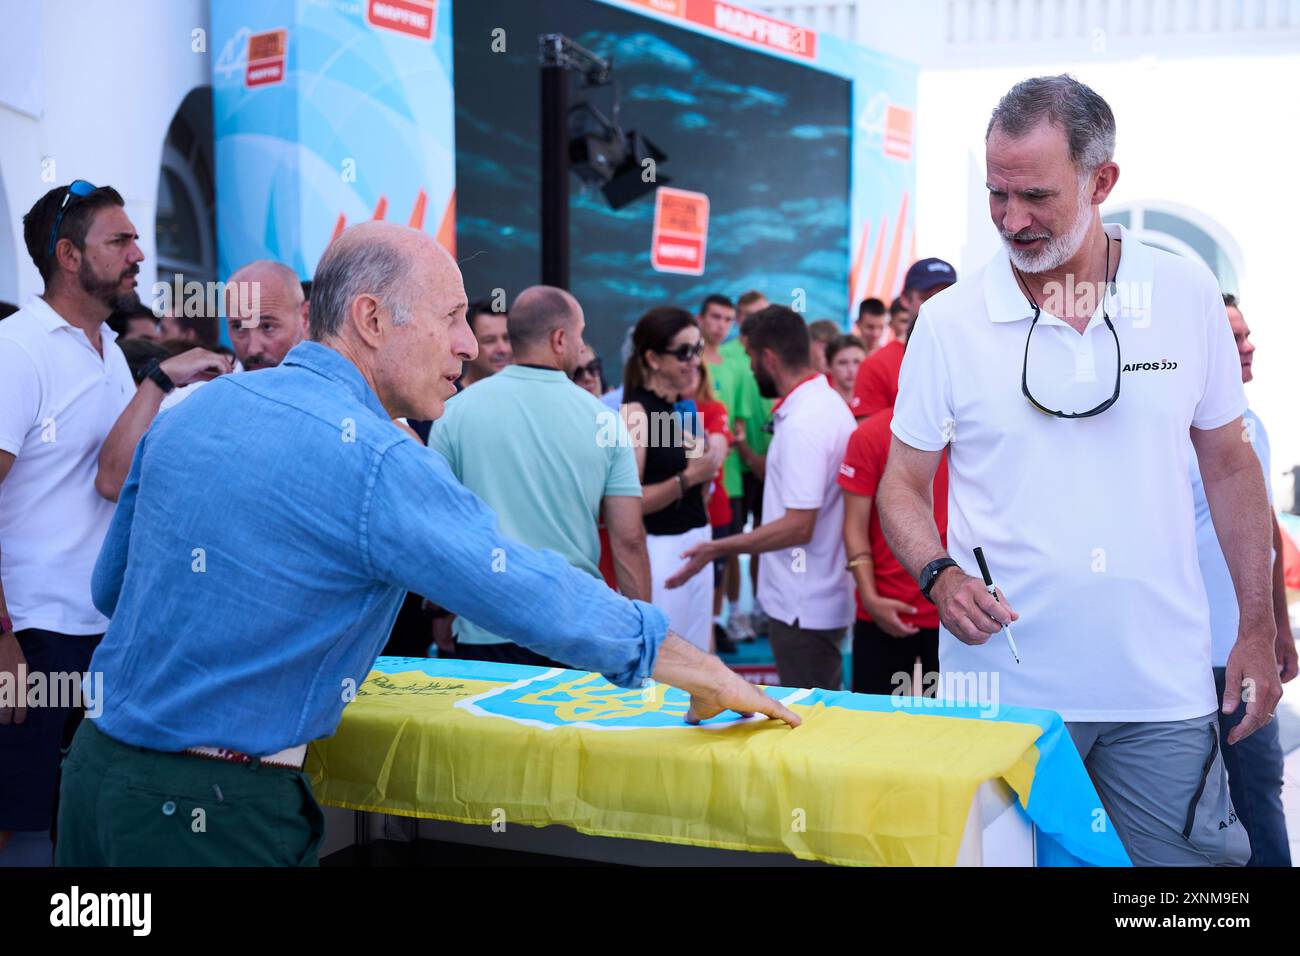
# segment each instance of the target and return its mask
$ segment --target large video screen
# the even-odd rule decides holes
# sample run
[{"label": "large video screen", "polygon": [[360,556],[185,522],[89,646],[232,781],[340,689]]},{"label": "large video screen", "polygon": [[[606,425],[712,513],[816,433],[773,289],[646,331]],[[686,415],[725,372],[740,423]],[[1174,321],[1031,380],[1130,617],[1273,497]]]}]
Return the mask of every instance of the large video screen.
[{"label": "large video screen", "polygon": [[[615,212],[600,191],[571,180],[571,289],[583,306],[587,321],[586,339],[603,359],[608,380],[619,381],[619,351],[627,327],[649,308],[670,303],[695,311],[706,294],[720,292],[734,297],[753,287],[779,303],[804,302],[806,317],[840,319],[848,309],[850,137],[850,82],[837,76],[591,0],[502,0],[493,3],[459,2],[453,10],[457,208],[457,252],[470,298],[486,298],[502,287],[510,298],[540,278],[540,101],[538,35],[559,31],[613,64],[620,94],[622,127],[643,132],[670,157],[658,170],[672,179],[670,187],[706,193],[710,205],[705,272],[698,276],[655,271],[650,255],[654,213],[653,192]],[[609,93],[592,93],[590,102],[608,113]],[[574,81],[572,101],[588,96]]]}]

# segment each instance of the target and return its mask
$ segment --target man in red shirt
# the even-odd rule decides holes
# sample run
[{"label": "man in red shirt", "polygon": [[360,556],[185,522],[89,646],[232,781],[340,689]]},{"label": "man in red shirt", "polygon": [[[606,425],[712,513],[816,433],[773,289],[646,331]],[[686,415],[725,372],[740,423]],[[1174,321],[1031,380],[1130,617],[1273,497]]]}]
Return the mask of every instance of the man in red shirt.
[{"label": "man in red shirt", "polygon": [[[923,597],[917,584],[889,550],[874,501],[877,487],[884,472],[890,446],[892,406],[861,421],[851,437],[837,479],[844,493],[844,537],[848,562],[857,587],[857,608],[852,647],[853,692],[889,695],[935,696],[939,669],[937,608]],[[947,458],[945,454],[936,472],[932,490],[934,514],[941,538],[946,543],[948,488]],[[917,656],[921,659],[923,678],[921,687],[913,686],[912,675]]]},{"label": "man in red shirt", "polygon": [[894,339],[872,352],[859,368],[849,408],[858,419],[864,418],[886,408],[892,408],[897,395],[899,378],[907,337],[922,303],[957,281],[955,269],[945,261],[933,257],[915,262],[906,273],[903,291],[899,298],[908,311],[898,318],[891,314],[889,325]]}]

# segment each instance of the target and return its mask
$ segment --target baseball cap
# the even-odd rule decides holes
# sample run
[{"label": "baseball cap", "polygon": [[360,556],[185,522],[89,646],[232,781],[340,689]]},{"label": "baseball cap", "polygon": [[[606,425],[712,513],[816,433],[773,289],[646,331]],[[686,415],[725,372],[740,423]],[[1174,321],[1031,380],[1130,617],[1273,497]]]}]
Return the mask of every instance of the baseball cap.
[{"label": "baseball cap", "polygon": [[939,285],[950,284],[957,282],[957,272],[947,261],[932,257],[919,260],[908,269],[903,286],[904,290],[926,291]]}]

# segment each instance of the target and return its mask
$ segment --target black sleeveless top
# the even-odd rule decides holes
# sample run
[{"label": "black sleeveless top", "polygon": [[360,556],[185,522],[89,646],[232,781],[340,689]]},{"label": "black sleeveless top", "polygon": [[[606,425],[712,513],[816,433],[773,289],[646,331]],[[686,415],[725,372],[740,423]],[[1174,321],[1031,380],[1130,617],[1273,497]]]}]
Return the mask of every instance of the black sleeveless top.
[{"label": "black sleeveless top", "polygon": [[[686,449],[678,441],[663,441],[671,435],[681,435],[680,429],[665,427],[666,419],[658,416],[669,416],[677,414],[672,405],[645,388],[638,388],[624,395],[624,403],[640,403],[648,417],[645,439],[647,443],[642,485],[647,486],[672,478],[686,469]],[[659,511],[643,516],[646,533],[656,535],[676,535],[709,524],[705,495],[711,483],[706,482],[687,489],[681,499],[672,502]]]}]

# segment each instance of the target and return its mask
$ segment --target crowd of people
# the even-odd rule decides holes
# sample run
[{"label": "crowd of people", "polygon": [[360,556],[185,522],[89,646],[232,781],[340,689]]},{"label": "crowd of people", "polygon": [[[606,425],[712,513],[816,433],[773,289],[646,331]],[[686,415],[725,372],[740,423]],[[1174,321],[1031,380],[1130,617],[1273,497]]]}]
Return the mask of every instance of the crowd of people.
[{"label": "crowd of people", "polygon": [[[935,257],[912,263],[894,302],[865,298],[851,327],[803,315],[757,291],[711,293],[695,308],[652,303],[629,329],[617,388],[584,338],[588,318],[574,293],[535,285],[508,302],[467,301],[456,266],[427,236],[378,222],[351,228],[330,246],[309,284],[280,262],[250,262],[229,277],[222,317],[154,314],[134,291],[142,257],[119,194],[82,183],[49,191],[24,218],[25,239],[46,289],[0,323],[0,674],[104,671],[108,692],[85,724],[76,705],[31,707],[0,700],[0,863],[49,863],[53,828],[61,863],[154,860],[142,836],[123,850],[86,820],[138,798],[119,768],[189,780],[232,754],[293,772],[308,741],[331,731],[343,704],[321,688],[363,677],[378,651],[598,670],[623,687],[654,677],[692,691],[694,719],[728,708],[799,721],[713,657],[765,635],[784,686],[843,689],[847,650],[854,692],[942,697],[944,675],[998,672],[1002,703],[1060,711],[1130,856],[1143,863],[1284,863],[1288,849],[1280,807],[1281,755],[1271,711],[1297,666],[1280,579],[1281,548],[1265,491],[1266,432],[1243,400],[1253,349],[1241,307],[1202,270],[1102,224],[1097,210],[1117,179],[1111,111],[1087,86],[1056,76],[1018,84],[995,110],[988,134],[990,207],[1006,249],[972,279]],[[309,861],[320,836],[309,798],[277,819]],[[1160,314],[1138,317],[1127,290],[1144,281],[1162,290]],[[1054,283],[1067,274],[1093,276],[1099,299],[1061,298]],[[1170,356],[1188,373],[1164,383],[1127,365]],[[163,859],[194,859],[183,839],[153,832]],[[203,859],[268,862],[245,844]],[[998,588],[976,574],[975,548],[986,547]],[[1022,660],[995,638],[1017,622]],[[257,287],[255,313],[236,288]],[[742,600],[745,555],[753,600]]]}]

